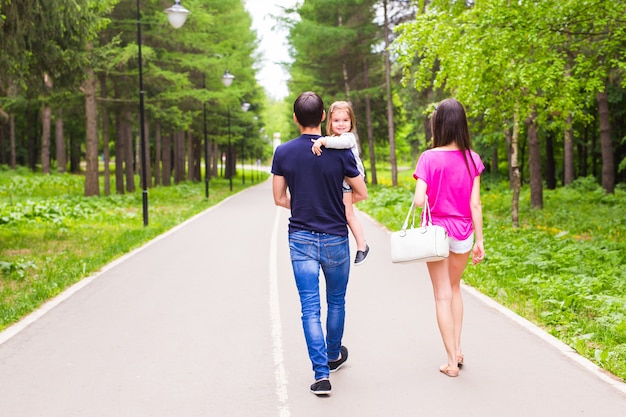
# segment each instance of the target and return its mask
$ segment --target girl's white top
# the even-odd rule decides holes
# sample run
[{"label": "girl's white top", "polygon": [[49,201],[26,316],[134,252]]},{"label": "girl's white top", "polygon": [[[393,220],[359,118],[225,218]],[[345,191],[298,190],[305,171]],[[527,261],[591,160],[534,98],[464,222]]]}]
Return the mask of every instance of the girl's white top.
[{"label": "girl's white top", "polygon": [[357,140],[355,134],[351,132],[346,132],[338,136],[325,136],[326,142],[325,147],[335,149],[350,149],[354,156],[356,161],[357,167],[361,175],[365,176],[365,169],[360,157],[359,152]]}]

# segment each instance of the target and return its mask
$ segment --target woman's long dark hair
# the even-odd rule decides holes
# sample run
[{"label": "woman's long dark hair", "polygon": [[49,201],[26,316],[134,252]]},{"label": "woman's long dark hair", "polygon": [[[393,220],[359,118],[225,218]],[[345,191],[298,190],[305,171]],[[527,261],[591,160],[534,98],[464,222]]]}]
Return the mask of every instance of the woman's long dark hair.
[{"label": "woman's long dark hair", "polygon": [[433,137],[433,147],[446,146],[454,142],[462,152],[470,177],[472,176],[468,161],[468,153],[470,153],[470,159],[477,174],[478,170],[470,152],[472,150],[467,119],[463,105],[457,99],[449,98],[440,102],[431,116],[431,129]]}]

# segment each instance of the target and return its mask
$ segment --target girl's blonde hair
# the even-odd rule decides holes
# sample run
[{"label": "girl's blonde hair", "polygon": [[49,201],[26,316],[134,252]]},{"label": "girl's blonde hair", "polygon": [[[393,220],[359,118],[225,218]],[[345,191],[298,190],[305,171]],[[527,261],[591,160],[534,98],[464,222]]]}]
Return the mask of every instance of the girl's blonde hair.
[{"label": "girl's blonde hair", "polygon": [[351,121],[351,125],[350,132],[356,133],[356,126],[355,115],[353,110],[351,104],[346,101],[337,101],[332,103],[329,109],[326,126],[326,132],[328,136],[334,135],[333,128],[332,118],[333,112],[341,111],[345,111],[348,115]]}]

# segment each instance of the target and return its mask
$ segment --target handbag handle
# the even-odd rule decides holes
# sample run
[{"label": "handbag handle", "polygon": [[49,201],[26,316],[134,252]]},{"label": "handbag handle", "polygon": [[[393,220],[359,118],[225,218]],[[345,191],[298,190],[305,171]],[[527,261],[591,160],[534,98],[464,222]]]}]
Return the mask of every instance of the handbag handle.
[{"label": "handbag handle", "polygon": [[[432,225],[432,220],[427,196],[425,196],[425,200],[421,215],[421,226]],[[409,225],[409,221],[412,213],[411,225],[410,223],[411,228],[414,228],[415,210],[416,209],[415,204],[413,200],[402,227],[401,230],[406,230]]]},{"label": "handbag handle", "polygon": [[432,221],[430,209],[428,202],[428,198],[426,194],[425,199],[424,206],[422,210],[421,219],[421,227],[428,226],[426,225],[430,226],[432,225]]}]

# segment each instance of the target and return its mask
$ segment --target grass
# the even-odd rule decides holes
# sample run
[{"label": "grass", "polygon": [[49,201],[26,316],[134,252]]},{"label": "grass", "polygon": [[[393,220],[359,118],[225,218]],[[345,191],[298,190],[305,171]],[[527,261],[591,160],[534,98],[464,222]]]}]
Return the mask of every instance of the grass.
[{"label": "grass", "polygon": [[[511,192],[506,184],[484,183],[482,193],[486,258],[480,266],[465,269],[464,281],[539,326],[577,350],[581,354],[622,379],[626,379],[626,250],[626,193],[620,188],[612,195],[606,195],[593,179],[583,178],[571,185],[553,190],[544,190],[544,209],[531,210],[529,191],[526,187],[520,196],[520,228],[511,227]],[[412,199],[414,183],[409,173],[402,173],[398,189],[385,186],[370,187],[368,200],[359,204],[359,208],[391,230],[399,229]]]},{"label": "grass", "polygon": [[[184,182],[172,187],[157,187],[149,190],[149,227],[143,227],[141,191],[129,194],[87,198],[83,196],[84,177],[72,175],[35,175],[26,170],[10,171],[0,169],[0,330],[14,323],[69,286],[100,269],[107,264],[227,197],[231,194],[228,180],[212,179],[210,185],[210,199],[205,199],[203,183]],[[248,170],[245,187],[240,177],[233,179],[233,194],[253,184]],[[259,180],[266,179],[268,174],[259,174]]]},{"label": "grass", "polygon": [[[482,192],[487,259],[480,265],[466,269],[464,281],[543,328],[616,376],[626,380],[626,271],[623,266],[626,262],[626,193],[620,188],[612,195],[606,195],[591,179],[580,179],[570,186],[544,192],[544,210],[531,210],[529,192],[524,188],[520,198],[520,228],[511,228],[511,192],[506,184],[485,181]],[[84,178],[70,175],[35,175],[27,171],[3,171],[0,166],[0,330],[15,322],[74,283],[96,271],[108,263],[230,195],[227,179],[212,179],[209,201],[204,198],[204,183],[182,183],[175,186],[154,188],[149,191],[150,223],[147,228],[142,225],[141,193],[91,198],[82,197]],[[400,172],[399,187],[389,187],[389,173],[378,172],[380,185],[370,187],[370,198],[357,206],[391,230],[399,228],[412,198],[414,182],[408,169]],[[235,193],[244,188],[239,177],[233,181]]]}]

